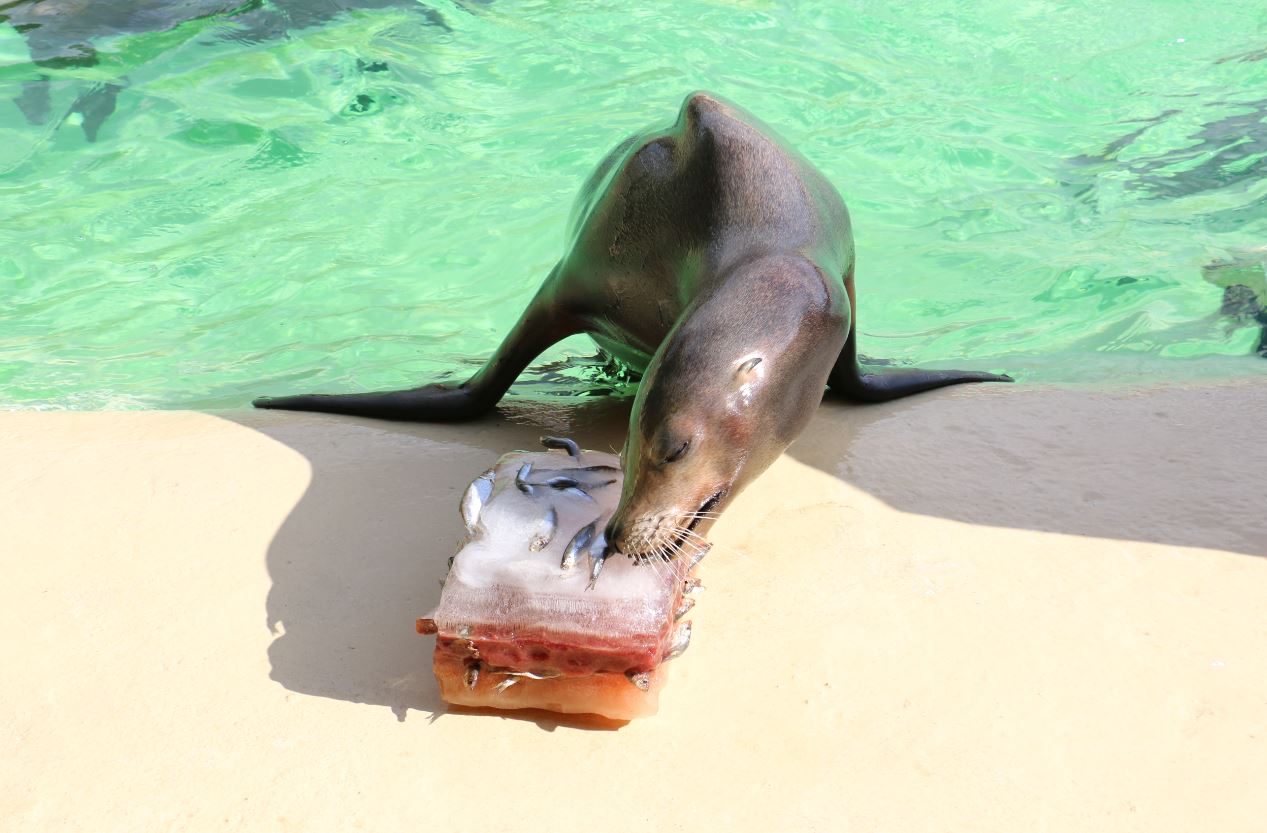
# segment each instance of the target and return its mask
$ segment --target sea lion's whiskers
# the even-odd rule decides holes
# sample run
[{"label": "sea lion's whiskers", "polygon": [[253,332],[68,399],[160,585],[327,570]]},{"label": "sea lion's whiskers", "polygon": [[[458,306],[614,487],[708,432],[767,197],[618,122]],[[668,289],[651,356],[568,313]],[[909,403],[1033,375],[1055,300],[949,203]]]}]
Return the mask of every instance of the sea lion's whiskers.
[{"label": "sea lion's whiskers", "polygon": [[659,565],[657,567],[657,573],[661,580],[671,579],[675,579],[677,575],[676,564],[676,560],[671,552],[666,549],[662,549],[658,554]]},{"label": "sea lion's whiskers", "polygon": [[656,560],[644,553],[636,556],[635,555],[634,562],[636,566],[645,566],[651,569],[658,576],[660,575],[658,569],[655,564],[655,560]]},{"label": "sea lion's whiskers", "polygon": [[653,555],[654,551],[650,553],[644,552],[629,553],[628,556],[636,567],[647,566],[654,570],[655,568]]},{"label": "sea lion's whiskers", "polygon": [[[687,573],[711,548],[711,543],[687,527],[673,526],[671,530],[674,535],[673,544],[676,551],[680,552],[684,550],[692,556],[691,563],[684,568]],[[681,559],[674,558],[674,564]]]},{"label": "sea lion's whiskers", "polygon": [[719,546],[693,530],[688,529],[683,531],[683,537],[684,545],[693,545],[698,551],[706,553],[712,549],[717,548],[723,551],[738,553],[739,551],[724,545]]},{"label": "sea lion's whiskers", "polygon": [[692,553],[697,556],[696,563],[712,550],[716,548],[726,552],[734,553],[743,559],[747,557],[733,548],[725,546],[719,546],[714,542],[707,539],[702,535],[689,528],[681,528],[679,532],[683,548],[691,548]]},{"label": "sea lion's whiskers", "polygon": [[694,530],[692,526],[688,525],[673,525],[671,529],[675,536],[687,536],[702,541],[706,541],[705,537]]},{"label": "sea lion's whiskers", "polygon": [[743,550],[735,548],[735,546],[729,546],[705,539],[697,533],[692,533],[693,538],[698,540],[714,549],[719,553],[726,553],[727,557],[733,558],[742,562],[747,562],[751,559],[751,555]]},{"label": "sea lion's whiskers", "polygon": [[[679,542],[675,540],[670,542],[663,542],[658,544],[647,553],[641,554],[637,557],[637,563],[648,565],[661,581],[667,578],[678,579],[683,577],[684,573],[679,567],[681,559],[676,558],[675,549]],[[671,524],[667,528],[671,530],[676,529]]]}]

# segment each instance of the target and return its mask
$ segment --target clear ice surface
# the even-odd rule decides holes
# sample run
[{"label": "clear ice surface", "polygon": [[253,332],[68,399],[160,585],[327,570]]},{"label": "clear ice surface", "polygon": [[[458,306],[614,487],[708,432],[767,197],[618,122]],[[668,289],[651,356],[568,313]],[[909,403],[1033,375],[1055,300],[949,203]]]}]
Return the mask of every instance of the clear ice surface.
[{"label": "clear ice surface", "polygon": [[[494,467],[473,482],[461,500],[469,537],[456,555],[433,619],[442,632],[457,632],[464,627],[551,633],[568,642],[619,642],[635,636],[649,637],[664,632],[682,582],[676,564],[636,564],[622,554],[612,553],[594,587],[588,588],[592,557],[589,547],[582,549],[573,567],[561,567],[565,551],[580,529],[593,523],[597,550],[603,543],[600,535],[617,504],[624,478],[615,455],[592,451],[581,452],[579,461],[560,449],[541,452],[512,452],[502,456]],[[551,508],[558,519],[551,537],[549,523]]]}]

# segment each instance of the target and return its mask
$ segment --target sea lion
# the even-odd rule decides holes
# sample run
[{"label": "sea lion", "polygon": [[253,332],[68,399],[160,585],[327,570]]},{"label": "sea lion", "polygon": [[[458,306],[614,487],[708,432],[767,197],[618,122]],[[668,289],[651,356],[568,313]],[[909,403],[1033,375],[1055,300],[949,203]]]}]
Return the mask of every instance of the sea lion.
[{"label": "sea lion", "polygon": [[471,419],[491,409],[534,356],[569,334],[588,332],[600,346],[643,372],[623,454],[625,481],[621,501],[606,530],[608,548],[636,558],[668,558],[700,546],[698,537],[741,489],[780,455],[807,423],[827,387],[848,398],[876,402],[961,382],[1010,381],[1009,377],[980,372],[860,368],[856,351],[853,242],[848,214],[837,190],[807,161],[752,115],[714,95],[699,92],[688,95],[673,126],[632,136],[608,154],[581,189],[569,225],[567,250],[491,359],[467,382],[454,386],[438,384],[394,392],[341,395],[308,395],[256,399],[255,406],[426,421]]}]

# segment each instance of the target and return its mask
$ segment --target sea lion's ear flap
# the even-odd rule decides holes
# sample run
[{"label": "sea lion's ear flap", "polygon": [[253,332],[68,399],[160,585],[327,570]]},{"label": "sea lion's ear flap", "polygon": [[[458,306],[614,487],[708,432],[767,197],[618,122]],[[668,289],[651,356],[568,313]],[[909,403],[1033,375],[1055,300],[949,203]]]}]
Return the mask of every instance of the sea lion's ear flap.
[{"label": "sea lion's ear flap", "polygon": [[745,376],[753,371],[758,364],[763,360],[759,356],[748,359],[740,365],[736,372],[736,376]]}]

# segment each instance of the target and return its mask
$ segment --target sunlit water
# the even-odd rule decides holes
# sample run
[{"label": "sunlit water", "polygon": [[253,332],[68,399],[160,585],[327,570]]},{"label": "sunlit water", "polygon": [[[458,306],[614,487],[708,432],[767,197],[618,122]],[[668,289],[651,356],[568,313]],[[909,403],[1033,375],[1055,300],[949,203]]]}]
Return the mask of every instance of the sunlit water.
[{"label": "sunlit water", "polygon": [[[1026,380],[1168,379],[1267,373],[1257,324],[1219,314],[1223,290],[1202,269],[1267,244],[1267,11],[1249,2],[852,2],[722,3],[382,2],[332,15],[305,12],[330,3],[276,0],[165,27],[163,14],[125,16],[126,25],[83,27],[97,60],[30,60],[56,46],[0,25],[0,407],[241,407],[255,394],[401,387],[466,374],[493,349],[560,253],[572,196],[592,166],[628,132],[670,120],[687,90],[708,88],[752,110],[825,171],[851,207],[859,251],[858,280],[863,351],[903,362],[1006,370]],[[515,390],[521,395],[580,395],[611,387],[580,336],[548,352]],[[233,5],[184,0],[189,17]],[[1246,281],[1262,280],[1251,254]],[[165,5],[111,0],[113,8]]]}]

